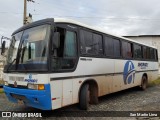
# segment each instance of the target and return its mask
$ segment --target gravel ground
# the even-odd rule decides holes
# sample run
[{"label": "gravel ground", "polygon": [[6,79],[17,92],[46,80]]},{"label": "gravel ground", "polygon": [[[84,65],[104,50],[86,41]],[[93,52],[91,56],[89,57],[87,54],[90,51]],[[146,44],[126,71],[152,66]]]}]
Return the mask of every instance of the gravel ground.
[{"label": "gravel ground", "polygon": [[[97,105],[90,105],[89,110],[87,111],[82,111],[78,109],[77,104],[63,108],[53,111],[47,111],[44,115],[50,118],[42,118],[45,119],[53,119],[49,116],[53,116],[57,114],[63,114],[62,117],[53,117],[56,119],[70,119],[68,120],[86,119],[95,120],[100,119],[104,120],[108,119],[119,120],[125,120],[123,119],[132,120],[139,120],[143,119],[150,120],[160,120],[160,117],[121,117],[123,118],[117,117],[102,117],[102,112],[104,115],[108,113],[103,111],[131,111],[129,112],[139,111],[158,111],[159,114],[160,112],[160,85],[155,86],[149,87],[148,87],[146,91],[141,91],[136,89],[138,88],[133,88],[119,92],[107,95],[99,98],[99,104]],[[45,111],[38,110],[33,108],[15,104],[8,101],[5,95],[3,94],[4,93],[0,94],[0,110],[3,111],[18,111],[23,112],[28,111],[35,112],[41,112],[43,113]],[[67,117],[67,114],[79,114],[76,116],[83,116],[81,117]],[[124,112],[114,112],[113,115],[113,116],[117,116],[115,115],[126,113]],[[99,114],[101,114],[100,117],[96,117],[95,116],[99,116]],[[94,117],[85,117],[87,116],[94,116]],[[19,118],[15,118],[13,119],[17,119]],[[32,118],[35,119],[37,118]]]}]

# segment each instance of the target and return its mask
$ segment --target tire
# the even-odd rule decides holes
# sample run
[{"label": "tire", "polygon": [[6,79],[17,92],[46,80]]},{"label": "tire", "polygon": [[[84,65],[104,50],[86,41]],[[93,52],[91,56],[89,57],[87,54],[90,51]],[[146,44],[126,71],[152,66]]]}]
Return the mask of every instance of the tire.
[{"label": "tire", "polygon": [[84,84],[81,89],[79,97],[79,103],[80,109],[85,110],[87,110],[88,109],[90,97],[89,92],[89,85],[88,84]]},{"label": "tire", "polygon": [[142,77],[141,86],[141,90],[146,90],[148,83],[147,77],[145,76]]}]

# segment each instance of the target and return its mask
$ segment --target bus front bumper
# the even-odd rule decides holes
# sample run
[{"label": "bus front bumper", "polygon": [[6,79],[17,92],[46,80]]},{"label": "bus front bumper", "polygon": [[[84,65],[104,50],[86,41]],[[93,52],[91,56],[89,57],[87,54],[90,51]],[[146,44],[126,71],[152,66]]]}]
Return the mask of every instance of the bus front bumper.
[{"label": "bus front bumper", "polygon": [[45,86],[45,90],[38,90],[24,89],[14,88],[6,86],[2,87],[4,88],[4,91],[6,95],[9,100],[10,101],[16,103],[23,102],[25,105],[40,109],[45,110],[50,110],[52,109],[51,102],[50,86],[51,85],[47,84]]}]

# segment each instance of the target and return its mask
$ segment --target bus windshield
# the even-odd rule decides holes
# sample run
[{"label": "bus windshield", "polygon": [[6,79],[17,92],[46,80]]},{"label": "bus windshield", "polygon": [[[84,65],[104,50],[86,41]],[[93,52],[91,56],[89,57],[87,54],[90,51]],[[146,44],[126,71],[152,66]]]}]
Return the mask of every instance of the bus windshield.
[{"label": "bus windshield", "polygon": [[47,70],[47,65],[48,47],[48,42],[50,34],[50,26],[48,25],[40,25],[42,26],[33,27],[15,34],[16,35],[13,35],[12,39],[8,52],[6,69],[7,71],[12,70],[17,71],[24,71],[22,70],[29,71],[42,71]]}]

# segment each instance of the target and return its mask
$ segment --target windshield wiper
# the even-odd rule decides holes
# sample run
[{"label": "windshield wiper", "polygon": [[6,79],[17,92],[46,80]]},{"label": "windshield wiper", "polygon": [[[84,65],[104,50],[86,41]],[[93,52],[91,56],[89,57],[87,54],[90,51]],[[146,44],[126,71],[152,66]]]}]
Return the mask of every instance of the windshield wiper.
[{"label": "windshield wiper", "polygon": [[16,58],[14,59],[13,60],[9,65],[7,69],[7,73],[9,69],[16,60]]}]

